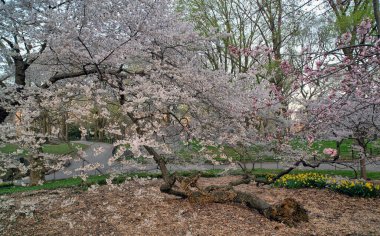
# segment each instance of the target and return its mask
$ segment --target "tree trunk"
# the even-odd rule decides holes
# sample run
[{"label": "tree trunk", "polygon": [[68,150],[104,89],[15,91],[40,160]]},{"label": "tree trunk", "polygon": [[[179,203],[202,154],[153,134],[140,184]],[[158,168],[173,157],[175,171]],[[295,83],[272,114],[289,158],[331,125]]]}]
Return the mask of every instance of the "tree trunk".
[{"label": "tree trunk", "polygon": [[374,13],[376,24],[377,34],[377,38],[380,39],[380,13],[379,4],[379,0],[373,0],[373,5]]},{"label": "tree trunk", "polygon": [[43,163],[43,157],[39,156],[33,156],[31,157],[30,168],[30,185],[33,186],[40,184],[40,182],[45,180],[45,169]]},{"label": "tree trunk", "polygon": [[365,179],[367,179],[366,162],[366,156],[364,153],[360,159],[360,178]]},{"label": "tree trunk", "polygon": [[360,178],[365,179],[367,179],[366,166],[366,159],[367,153],[366,155],[367,150],[366,145],[367,147],[365,140],[364,135],[360,134],[357,134],[358,138],[356,138],[356,140],[361,149],[360,152],[360,158],[359,162],[360,166]]},{"label": "tree trunk", "polygon": [[29,66],[28,64],[24,62],[22,57],[20,56],[14,56],[13,58],[15,65],[15,82],[17,85],[24,86],[26,85],[26,71]]},{"label": "tree trunk", "polygon": [[67,119],[67,112],[63,112],[61,116],[62,118],[60,122],[61,130],[60,128],[59,136],[61,139],[67,142],[68,140],[68,126],[66,121]]},{"label": "tree trunk", "polygon": [[[190,202],[199,203],[237,203],[244,204],[248,207],[257,211],[268,219],[282,222],[291,226],[304,221],[308,221],[308,216],[306,211],[296,200],[289,198],[285,199],[284,201],[274,205],[269,204],[263,200],[252,194],[242,192],[234,190],[233,186],[250,183],[253,179],[246,175],[242,180],[232,182],[226,186],[209,186],[203,189],[197,186],[197,181],[200,176],[199,174],[189,178],[177,176],[175,173],[171,175],[162,156],[157,153],[154,148],[145,145],[143,146],[150,155],[152,155],[160,170],[164,181],[164,183],[160,188],[161,192],[177,196],[183,198],[187,198]],[[137,127],[137,133],[140,135],[144,135],[139,126],[138,120],[134,117],[133,113],[128,112],[127,115]],[[124,105],[124,99],[120,99],[120,105]]]},{"label": "tree trunk", "polygon": [[3,123],[9,114],[3,107],[0,107],[0,124]]}]

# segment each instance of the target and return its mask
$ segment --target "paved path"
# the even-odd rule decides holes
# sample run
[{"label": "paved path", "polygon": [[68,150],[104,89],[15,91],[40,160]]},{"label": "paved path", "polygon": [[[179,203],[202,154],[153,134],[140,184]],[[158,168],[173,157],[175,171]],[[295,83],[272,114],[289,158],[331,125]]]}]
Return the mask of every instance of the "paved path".
[{"label": "paved path", "polygon": [[[108,165],[108,161],[112,154],[113,145],[105,143],[97,142],[79,141],[75,141],[75,143],[81,143],[89,146],[85,151],[86,155],[83,159],[77,159],[71,160],[71,164],[67,167],[62,170],[56,172],[45,176],[46,180],[61,179],[77,176],[82,173],[85,173],[89,175],[96,175],[104,173],[107,173],[111,171],[113,167]],[[102,166],[96,170],[88,171],[82,171],[76,170],[91,163],[92,164],[98,163]],[[101,153],[95,156],[94,149],[97,148],[101,148],[105,150]]]},{"label": "paved path", "polygon": [[[128,166],[122,165],[117,162],[113,163],[111,166],[107,163],[112,155],[113,144],[97,142],[81,141],[74,141],[77,143],[81,143],[89,146],[85,151],[87,156],[81,159],[72,160],[70,165],[62,170],[56,172],[45,176],[45,180],[64,179],[80,175],[82,173],[89,175],[96,175],[110,173],[121,173],[141,171],[149,171],[158,170],[156,165],[148,165]],[[91,163],[92,164],[98,163],[102,166],[96,170],[86,171],[76,170]],[[104,151],[98,155],[95,155],[94,150],[96,148],[100,148],[100,147],[104,149]]]},{"label": "paved path", "polygon": [[[113,145],[105,143],[82,141],[76,141],[79,143],[85,144],[89,146],[86,151],[87,157],[85,158],[87,162],[92,163],[100,163],[103,167],[98,169],[103,173],[108,173],[112,172],[123,173],[141,171],[158,171],[157,166],[158,165],[152,164],[133,166],[121,166],[120,164],[116,163],[110,166],[108,165],[108,161],[112,154]],[[84,165],[89,164],[81,160],[72,161],[71,165],[63,170],[59,171],[54,174],[47,175],[45,180],[63,179],[79,175],[82,172],[76,170]],[[173,165],[169,164],[168,169],[172,171],[177,170],[199,170],[220,169],[224,169],[228,167],[227,165],[192,165],[190,164],[185,166],[181,165]],[[282,169],[286,168],[286,167],[277,162],[267,162],[263,163],[256,163],[255,168],[274,169]],[[319,169],[332,170],[346,170],[350,168],[339,165],[335,166],[327,164],[322,164]],[[380,171],[380,162],[377,162],[377,165],[372,164],[367,166],[367,171]],[[103,147],[105,151],[97,156],[94,155],[94,149],[99,147]],[[100,171],[89,171],[85,174],[92,175],[100,174]],[[357,170],[358,168],[358,163],[351,163]],[[252,164],[247,164],[248,169],[252,167]],[[310,168],[300,167],[300,169],[312,169]]]}]

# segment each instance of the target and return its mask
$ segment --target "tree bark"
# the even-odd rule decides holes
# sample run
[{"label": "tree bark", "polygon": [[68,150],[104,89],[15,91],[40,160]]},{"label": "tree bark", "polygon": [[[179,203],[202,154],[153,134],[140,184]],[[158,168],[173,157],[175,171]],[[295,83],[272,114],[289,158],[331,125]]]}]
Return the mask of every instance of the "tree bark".
[{"label": "tree bark", "polygon": [[9,114],[3,107],[0,107],[0,124],[3,123]]},{"label": "tree bark", "polygon": [[24,62],[22,57],[20,56],[13,57],[13,58],[15,66],[15,83],[18,85],[25,86],[26,84],[26,71],[29,66],[28,64]]},{"label": "tree bark", "polygon": [[379,0],[373,0],[373,5],[374,13],[376,24],[377,34],[377,38],[380,39],[380,13],[379,4]]},{"label": "tree bark", "polygon": [[40,184],[40,182],[45,180],[45,169],[43,163],[43,157],[39,156],[33,156],[31,157],[30,166],[30,186],[35,186],[39,184]]},{"label": "tree bark", "polygon": [[360,159],[360,178],[365,179],[367,179],[366,162],[366,155],[364,154]]},{"label": "tree bark", "polygon": [[[170,184],[165,183],[161,188],[161,191],[170,194],[178,196],[183,198],[187,198],[191,203],[201,204],[214,203],[237,203],[246,205],[249,208],[258,212],[268,219],[280,222],[293,227],[299,223],[308,221],[308,215],[306,210],[295,200],[291,198],[287,198],[279,203],[272,205],[253,194],[235,190],[233,187],[242,184],[246,184],[250,182],[247,178],[242,179],[242,181],[236,181],[232,182],[228,185],[222,186],[209,186],[205,188],[201,188],[197,186],[197,181],[200,175],[196,175],[188,178],[174,175],[174,181]],[[179,186],[175,185],[176,180],[179,184]]]}]

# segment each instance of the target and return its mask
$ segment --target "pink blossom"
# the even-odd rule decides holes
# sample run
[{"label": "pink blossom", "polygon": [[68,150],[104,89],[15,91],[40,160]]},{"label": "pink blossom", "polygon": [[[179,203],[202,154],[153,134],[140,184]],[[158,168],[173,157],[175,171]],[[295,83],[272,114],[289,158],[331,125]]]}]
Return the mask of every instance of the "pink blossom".
[{"label": "pink blossom", "polygon": [[322,66],[323,62],[321,61],[317,61],[316,64],[318,68],[318,69]]},{"label": "pink blossom", "polygon": [[323,153],[332,157],[336,156],[337,154],[337,150],[335,149],[329,148],[325,148],[323,151]]},{"label": "pink blossom", "polygon": [[314,137],[310,135],[308,135],[307,138],[308,145],[311,145],[314,141]]},{"label": "pink blossom", "polygon": [[349,44],[352,38],[352,36],[350,32],[346,32],[348,33],[344,33],[341,37],[340,42],[341,40],[341,44],[345,45]]},{"label": "pink blossom", "polygon": [[367,20],[362,21],[360,25],[359,25],[357,29],[357,33],[360,35],[364,35],[368,33],[367,32],[371,29],[371,21],[369,19],[365,19]]},{"label": "pink blossom", "polygon": [[280,65],[281,68],[284,74],[290,74],[292,70],[292,68],[291,64],[287,61],[282,61]]}]

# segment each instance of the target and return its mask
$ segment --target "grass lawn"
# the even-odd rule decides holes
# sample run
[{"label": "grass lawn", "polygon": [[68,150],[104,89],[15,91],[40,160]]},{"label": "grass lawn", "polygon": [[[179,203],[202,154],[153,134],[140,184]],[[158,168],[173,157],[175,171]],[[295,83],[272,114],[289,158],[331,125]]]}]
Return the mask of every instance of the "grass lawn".
[{"label": "grass lawn", "polygon": [[14,144],[7,144],[3,147],[0,147],[0,152],[3,153],[8,153],[6,154],[12,153],[16,151],[17,151],[18,146]]},{"label": "grass lawn", "polygon": [[[69,146],[67,143],[63,143],[55,145],[49,144],[43,145],[43,152],[53,154],[67,154],[73,151]],[[87,145],[78,143],[73,143],[72,146],[73,148],[78,147],[82,147],[80,148],[84,149],[88,146]],[[75,152],[75,149],[74,150]]]},{"label": "grass lawn", "polygon": [[[43,145],[43,151],[44,153],[55,154],[68,154],[73,151],[69,146],[67,143],[63,143],[59,144],[47,144]],[[12,153],[18,150],[18,146],[14,144],[7,144],[3,147],[0,147],[0,152],[5,153]],[[71,145],[74,147],[82,147],[83,149],[87,147],[87,146],[88,145],[75,143]]]},{"label": "grass lawn", "polygon": [[[45,182],[43,185],[33,186],[15,186],[12,184],[5,183],[0,185],[0,195],[7,194],[30,191],[39,190],[50,190],[62,188],[67,188],[69,187],[74,188],[74,187],[83,189],[84,191],[90,185],[94,184],[98,184],[102,185],[106,184],[106,180],[110,175],[98,175],[96,176],[89,176],[86,182],[83,182],[81,178],[78,177],[59,180],[49,181]],[[150,173],[143,172],[139,173],[134,173],[123,175],[116,178],[117,182],[124,182],[127,177],[134,177],[136,176],[140,178],[146,177],[159,178],[161,177],[161,174],[155,173]]]},{"label": "grass lawn", "polygon": [[[232,147],[227,145],[219,146],[214,146],[206,145],[203,152],[211,155],[215,155],[215,161],[223,163],[227,161],[226,159],[221,157],[223,153],[227,157],[235,161],[248,161],[257,160],[269,162],[273,162],[277,161],[274,156],[266,152],[266,146],[262,145],[253,145],[245,149],[238,148],[236,149]],[[187,145],[181,144],[183,146],[176,151],[176,155],[180,157],[186,161],[191,161],[192,158],[199,156],[199,153],[203,146],[201,145],[199,141],[190,141]],[[219,149],[223,146],[223,150]],[[244,156],[239,155],[243,154]]]},{"label": "grass lawn", "polygon": [[[78,177],[52,181],[46,181],[43,185],[33,186],[15,186],[12,184],[5,183],[0,185],[0,195],[21,192],[37,190],[49,190],[61,188],[78,188],[84,190],[89,186],[93,184],[97,184],[102,185],[106,184],[106,180],[110,175],[98,175],[96,176],[90,176],[85,183]],[[317,173],[335,176],[340,176],[352,178],[354,177],[352,171],[346,170],[300,170],[295,170],[290,173],[293,174],[306,173],[308,172]],[[139,172],[134,173],[124,174],[116,177],[113,181],[115,183],[121,183],[125,181],[128,177],[135,177],[144,178],[148,177],[155,178],[161,178],[161,174],[159,173]],[[252,173],[259,177],[268,174],[275,174],[280,172],[282,170],[276,169],[255,169]],[[218,169],[214,169],[201,172],[202,177],[212,178],[213,177],[218,177],[223,170]],[[369,178],[379,180],[380,178],[380,172],[368,172],[367,174]],[[198,171],[181,171],[177,173],[182,176],[190,176]],[[230,173],[233,175],[237,175],[242,174],[242,170],[237,170]]]},{"label": "grass lawn", "polygon": [[[238,161],[259,160],[269,162],[276,161],[275,156],[267,152],[266,151],[267,147],[263,145],[253,145],[246,150],[250,157],[240,157],[238,153],[231,147],[227,145],[223,146],[224,150],[221,152],[219,148],[215,146],[206,146],[206,149],[209,154],[212,154],[218,156],[214,159],[223,163],[226,159],[219,158],[222,153],[228,157]],[[336,141],[332,140],[316,140],[310,148],[307,146],[307,142],[305,140],[295,139],[291,141],[292,148],[297,149],[303,149],[311,152],[315,151],[320,154],[323,154],[323,150],[326,148],[332,148],[337,149],[337,145]],[[193,157],[198,155],[200,150],[202,149],[202,145],[197,141],[188,142],[188,146],[184,145],[177,151],[176,155],[186,160],[191,160]],[[340,159],[347,160],[358,159],[358,151],[352,149],[353,144],[354,140],[350,139],[345,139],[340,145]],[[367,153],[371,156],[380,156],[380,138],[379,140],[369,143],[367,147]],[[242,150],[238,151],[241,152]]]},{"label": "grass lawn", "polygon": [[[356,150],[352,151],[352,146],[354,141],[351,139],[345,139],[340,145],[340,155],[342,159],[354,159],[351,157],[358,158],[358,153]],[[324,149],[327,148],[332,148],[337,149],[337,145],[336,141],[330,140],[318,140],[313,143],[313,144],[310,151],[316,151],[321,154],[322,154]],[[369,154],[376,155],[380,155],[380,140],[378,140],[373,142],[369,143],[367,149]],[[307,145],[306,141],[300,140],[293,140],[291,144],[293,148],[297,148],[306,149]]]}]

